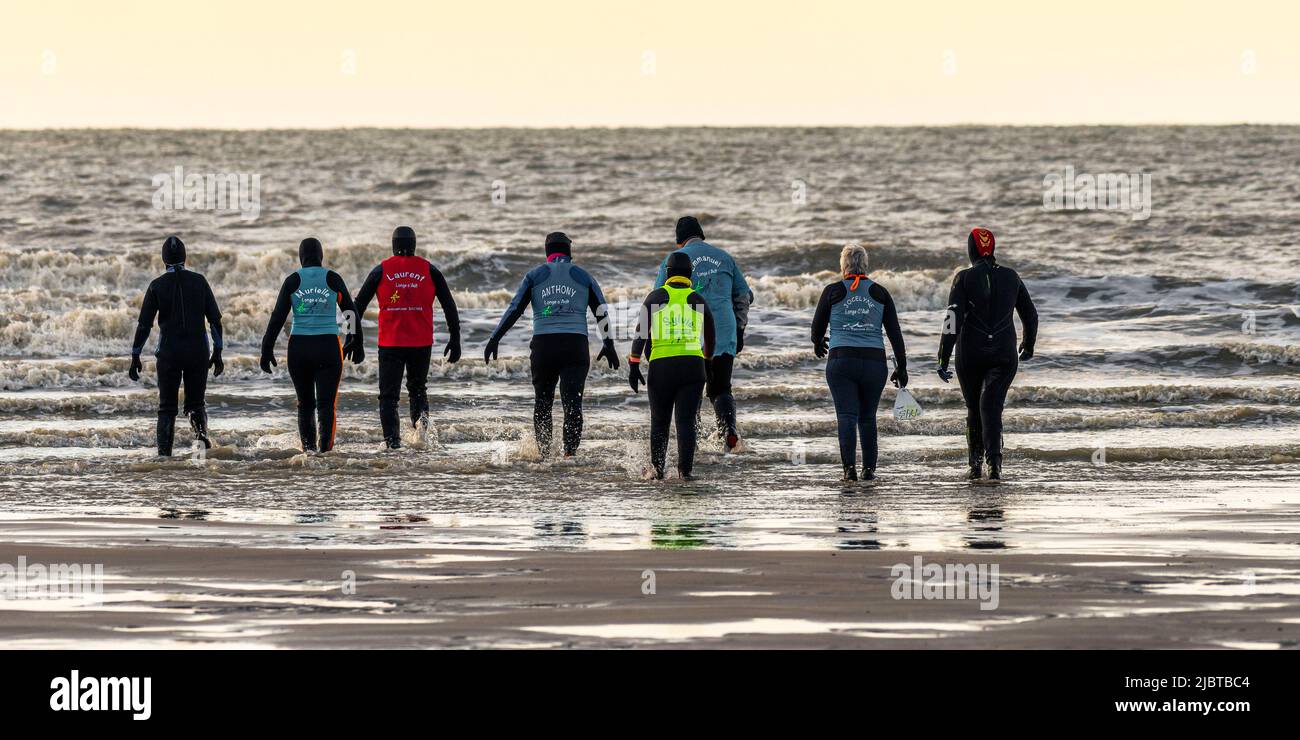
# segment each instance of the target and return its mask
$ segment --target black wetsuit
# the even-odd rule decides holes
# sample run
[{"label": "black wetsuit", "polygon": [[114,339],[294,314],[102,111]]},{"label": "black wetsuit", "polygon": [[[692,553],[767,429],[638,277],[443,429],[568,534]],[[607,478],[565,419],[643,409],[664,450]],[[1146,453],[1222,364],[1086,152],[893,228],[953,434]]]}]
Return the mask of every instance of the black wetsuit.
[{"label": "black wetsuit", "polygon": [[[488,347],[495,347],[531,304],[533,311],[533,336],[530,342],[530,377],[535,390],[534,415],[534,436],[542,457],[548,456],[553,436],[553,407],[557,382],[559,387],[563,412],[563,449],[566,456],[574,456],[580,444],[584,425],[582,404],[586,378],[590,367],[590,358],[585,313],[589,312],[596,318],[598,334],[605,339],[602,320],[607,314],[606,302],[598,283],[591,275],[573,263],[570,255],[562,254],[526,274],[506,312],[489,338]],[[543,289],[556,286],[571,289],[574,299],[563,302],[563,313],[553,314],[547,311],[560,304],[540,304]],[[558,282],[554,282],[553,269],[562,271]]]},{"label": "black wetsuit", "polygon": [[[385,346],[382,341],[383,329],[381,325],[381,342],[378,347],[380,419],[385,440],[391,446],[398,446],[400,437],[398,409],[403,375],[406,379],[410,414],[413,425],[428,414],[427,385],[432,349],[432,336],[429,345],[415,346]],[[425,259],[434,288],[436,300],[442,308],[450,337],[449,347],[454,347],[459,355],[460,327],[457,306],[443,274]],[[370,272],[356,296],[355,302],[359,322],[379,288],[384,272],[382,262]]]},{"label": "black wetsuit", "polygon": [[[706,383],[705,358],[711,357],[715,346],[715,327],[712,314],[705,299],[696,292],[687,297],[688,305],[703,312],[703,356],[668,356],[646,362],[649,372],[646,382],[651,415],[650,428],[651,462],[659,478],[664,474],[671,423],[676,424],[679,473],[684,477],[691,476],[697,440],[697,418]],[[662,287],[651,292],[644,301],[631,351],[631,358],[652,358],[653,341],[650,332],[652,314],[666,306],[669,300],[668,292]]]},{"label": "black wetsuit", "polygon": [[178,392],[183,383],[185,391],[184,412],[206,427],[205,408],[206,385],[210,359],[208,339],[209,330],[214,348],[222,349],[221,314],[209,285],[202,274],[175,267],[152,281],[145,292],[132,347],[133,355],[142,354],[156,318],[159,328],[159,339],[156,352],[159,398],[158,438],[160,454],[170,455],[175,418],[178,412]]},{"label": "black wetsuit", "polygon": [[967,440],[971,467],[977,467],[983,458],[1000,467],[1002,452],[1002,416],[1006,395],[1018,369],[1017,337],[1012,312],[1019,314],[1024,331],[1023,347],[1031,355],[1036,340],[1038,325],[1037,312],[1021,279],[1014,270],[997,264],[993,257],[973,259],[973,266],[958,273],[950,290],[948,311],[938,357],[941,366],[945,366],[956,346],[955,368],[967,409]]},{"label": "black wetsuit", "polygon": [[[291,334],[288,345],[287,365],[297,399],[297,424],[304,450],[331,451],[334,445],[337,425],[337,399],[343,368],[342,341],[338,334]],[[262,341],[262,356],[271,355],[292,307],[292,297],[301,285],[300,273],[296,270],[287,277],[281,288]],[[345,283],[338,274],[331,270],[326,273],[326,285],[337,294],[339,307],[356,317],[356,307]],[[362,341],[360,322],[359,317],[353,319],[355,338],[349,337],[348,341]]]}]

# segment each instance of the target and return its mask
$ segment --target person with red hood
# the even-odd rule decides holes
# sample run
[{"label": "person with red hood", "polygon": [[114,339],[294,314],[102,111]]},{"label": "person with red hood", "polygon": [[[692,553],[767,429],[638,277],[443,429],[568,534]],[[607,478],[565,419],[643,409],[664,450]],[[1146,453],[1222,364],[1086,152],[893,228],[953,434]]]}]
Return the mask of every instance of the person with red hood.
[{"label": "person with red hood", "polygon": [[[1002,452],[1002,414],[1007,393],[1018,368],[1018,362],[1033,358],[1038,328],[1037,312],[1026,288],[1016,271],[997,263],[994,254],[996,244],[992,231],[975,227],[967,237],[968,254],[972,267],[959,271],[951,286],[938,359],[938,375],[943,382],[948,383],[954,374],[947,368],[952,351],[956,348],[956,371],[967,410],[966,431],[971,481],[982,478],[982,462],[987,461],[989,481],[1001,480]],[[1018,353],[1013,313],[1019,314],[1025,336]]]}]

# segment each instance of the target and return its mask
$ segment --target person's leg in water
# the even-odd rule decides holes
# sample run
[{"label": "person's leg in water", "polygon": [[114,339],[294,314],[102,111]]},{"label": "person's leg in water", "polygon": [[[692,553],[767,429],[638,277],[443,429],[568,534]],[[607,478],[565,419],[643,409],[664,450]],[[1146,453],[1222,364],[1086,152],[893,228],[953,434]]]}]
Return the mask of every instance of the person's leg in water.
[{"label": "person's leg in water", "polygon": [[863,454],[862,480],[874,480],[878,459],[878,438],[876,417],[880,400],[888,373],[887,364],[882,360],[863,359],[861,363],[861,373],[858,385],[859,399],[858,428]]},{"label": "person's leg in water", "polygon": [[202,444],[205,450],[211,447],[208,429],[205,398],[209,364],[208,357],[204,355],[198,357],[185,365],[182,371],[185,394],[184,412],[188,415],[195,442]]},{"label": "person's leg in water", "polygon": [[[650,408],[650,433],[651,463],[657,479],[664,479],[667,449],[673,412],[673,403],[677,389],[667,376],[669,372],[668,368],[657,369],[652,365],[647,383],[647,391]],[[660,377],[656,379],[656,372]]]},{"label": "person's leg in water", "polygon": [[706,393],[715,411],[716,431],[717,437],[724,442],[730,452],[738,443],[736,412],[736,406],[732,390],[732,379],[735,357],[729,354],[715,356],[706,361],[708,367]]},{"label": "person's leg in water", "polygon": [[400,434],[400,422],[398,412],[401,385],[406,365],[406,360],[403,352],[405,348],[380,346],[378,350],[379,368],[379,398],[381,427],[387,449],[396,449],[401,447]]},{"label": "person's leg in water", "polygon": [[156,439],[159,456],[168,457],[172,455],[174,438],[175,422],[179,407],[179,390],[183,376],[182,367],[165,355],[158,355],[156,359],[157,367],[159,400]]},{"label": "person's leg in water", "polygon": [[560,379],[559,370],[555,362],[554,349],[544,335],[534,337],[530,344],[530,372],[535,395],[533,419],[534,425],[534,435],[540,456],[544,459],[548,457],[553,436],[553,428],[552,413],[554,401],[555,388]]},{"label": "person's leg in water", "polygon": [[1002,415],[1007,394],[1018,369],[1018,361],[1014,353],[1009,360],[989,367],[985,374],[983,391],[980,400],[981,432],[988,464],[990,480],[1000,480],[1002,463]]},{"label": "person's leg in water", "polygon": [[567,364],[560,370],[559,385],[564,418],[563,429],[563,437],[564,453],[567,458],[575,455],[580,444],[584,426],[583,408],[582,409],[586,378],[590,367],[590,357],[586,340],[582,337],[581,350],[571,355]]},{"label": "person's leg in water", "polygon": [[337,400],[343,368],[343,363],[341,339],[336,335],[321,335],[318,350],[319,355],[317,367],[314,374],[314,396],[317,400],[317,410],[319,421],[319,451],[323,453],[331,451],[335,443],[337,427]]},{"label": "person's leg in water", "polygon": [[310,336],[292,335],[289,340],[287,355],[288,371],[294,387],[297,400],[297,424],[303,451],[309,452],[318,450],[317,423],[316,419],[317,399],[315,378],[318,360],[313,355]]},{"label": "person's leg in water", "polygon": [[862,361],[854,358],[832,358],[827,361],[825,373],[836,413],[838,441],[843,472],[842,480],[849,481],[857,480],[856,463],[857,434],[861,409],[861,394],[855,372],[855,364]]},{"label": "person's leg in water", "polygon": [[697,432],[696,427],[699,410],[705,387],[704,381],[677,385],[673,401],[677,440],[678,460],[677,465],[680,477],[684,480],[692,480],[693,463],[697,442]]},{"label": "person's leg in water", "polygon": [[427,397],[427,385],[431,359],[432,346],[406,348],[406,379],[412,423],[422,438],[426,435],[429,425],[429,407]]},{"label": "person's leg in water", "polygon": [[984,368],[973,351],[959,353],[955,365],[955,369],[967,411],[966,422],[966,436],[968,449],[969,479],[976,480],[982,477],[982,465],[985,446],[982,432],[983,424],[981,417],[981,398],[984,386]]}]

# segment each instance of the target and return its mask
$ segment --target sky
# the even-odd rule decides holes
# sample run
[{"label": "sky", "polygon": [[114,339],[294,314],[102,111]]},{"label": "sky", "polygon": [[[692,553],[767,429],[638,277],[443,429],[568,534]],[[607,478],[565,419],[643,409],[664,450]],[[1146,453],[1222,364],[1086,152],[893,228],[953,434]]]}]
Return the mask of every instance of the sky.
[{"label": "sky", "polygon": [[153,0],[0,0],[0,128],[94,127],[325,128],[343,127],[928,125],[985,124],[1300,123],[1300,3],[1290,0],[1029,1],[711,0],[478,0],[446,1]]}]

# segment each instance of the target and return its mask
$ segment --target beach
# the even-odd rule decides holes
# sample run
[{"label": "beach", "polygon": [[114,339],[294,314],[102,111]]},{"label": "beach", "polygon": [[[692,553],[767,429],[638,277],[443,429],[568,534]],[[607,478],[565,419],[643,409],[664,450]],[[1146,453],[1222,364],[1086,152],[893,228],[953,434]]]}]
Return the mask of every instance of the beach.
[{"label": "beach", "polygon": [[[626,647],[1296,647],[1300,632],[1300,262],[1294,258],[1300,128],[1293,126],[227,131],[1,131],[0,286],[10,307],[0,322],[0,562],[102,564],[104,601],[0,599],[0,634],[11,647]],[[742,454],[705,439],[692,481],[646,481],[648,405],[619,372],[592,365],[585,392],[586,431],[576,461],[540,457],[532,437],[527,316],[504,339],[499,360],[486,366],[481,351],[525,271],[544,260],[542,235],[560,229],[572,236],[574,261],[597,278],[614,309],[617,348],[627,354],[630,324],[684,213],[698,214],[710,241],[731,251],[755,291],[745,349],[735,362]],[[435,317],[429,436],[407,429],[404,450],[380,451],[374,309],[365,317],[368,361],[346,367],[339,400],[338,448],[327,456],[301,453],[281,339],[275,374],[259,371],[258,346],[280,283],[297,267],[298,240],[319,237],[326,261],[356,291],[398,224],[411,224],[461,306],[463,359],[452,365],[441,356],[448,338],[441,311]],[[998,259],[1021,274],[1041,314],[1036,357],[1020,365],[1006,411],[1006,483],[997,487],[966,483],[961,390],[934,375],[942,313],[972,225],[998,234]],[[899,312],[920,419],[894,420],[892,386],[881,399],[879,480],[841,487],[834,412],[808,336],[813,309],[847,242],[867,247],[871,278],[890,290]],[[141,383],[127,378],[131,337],[144,288],[161,270],[157,251],[167,233],[184,235],[191,269],[205,274],[224,315],[226,372],[207,386],[213,449],[192,451],[185,423],[178,424],[177,457],[160,461],[153,449],[157,392],[149,349]],[[1067,166],[1088,172],[1153,172],[1150,213],[1047,209],[1044,195]],[[155,174],[240,171],[261,176],[257,213],[156,208]],[[981,610],[977,599],[895,599],[893,567],[921,562],[1000,568],[998,606]]]}]

